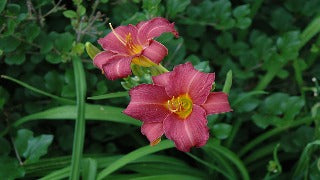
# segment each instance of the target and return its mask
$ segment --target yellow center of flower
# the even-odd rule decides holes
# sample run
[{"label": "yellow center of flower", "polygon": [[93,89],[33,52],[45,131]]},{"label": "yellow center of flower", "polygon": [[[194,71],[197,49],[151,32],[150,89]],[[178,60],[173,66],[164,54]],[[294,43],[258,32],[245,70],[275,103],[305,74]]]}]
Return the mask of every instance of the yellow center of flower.
[{"label": "yellow center of flower", "polygon": [[[128,49],[130,57],[131,56],[139,55],[142,52],[143,48],[141,45],[137,44],[134,43],[132,37],[131,33],[128,33],[126,36],[125,40],[120,37],[115,31],[112,26],[110,22],[109,25],[113,33],[120,42]],[[133,63],[140,66],[146,67],[150,67],[156,65],[156,64],[149,59],[143,56],[137,56],[132,59],[132,63]]]},{"label": "yellow center of flower", "polygon": [[191,99],[188,95],[189,94],[185,94],[177,97],[174,97],[170,100],[168,100],[166,106],[168,110],[178,115],[181,119],[185,119],[191,114],[193,106],[193,103]]}]

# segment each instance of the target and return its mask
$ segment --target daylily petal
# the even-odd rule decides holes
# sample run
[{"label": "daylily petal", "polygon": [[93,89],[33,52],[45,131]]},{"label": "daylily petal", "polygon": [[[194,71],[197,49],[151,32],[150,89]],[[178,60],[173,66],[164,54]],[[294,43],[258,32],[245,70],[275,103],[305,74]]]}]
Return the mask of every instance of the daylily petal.
[{"label": "daylily petal", "polygon": [[188,152],[192,146],[200,147],[205,145],[209,137],[209,131],[207,127],[206,113],[204,109],[197,105],[193,105],[193,110],[189,117],[184,120],[179,119],[175,114],[170,115],[167,119],[165,119],[163,124],[164,130],[166,137],[174,141],[177,148],[182,151]]},{"label": "daylily petal", "polygon": [[143,51],[142,55],[146,57],[152,61],[157,64],[159,64],[168,53],[168,51],[166,47],[160,43],[154,40],[151,40],[150,45]]},{"label": "daylily petal", "polygon": [[115,79],[127,77],[129,75],[131,75],[131,69],[130,65],[131,63],[132,57],[128,57],[120,56],[118,58],[114,58],[107,63],[102,66],[103,70],[107,78],[111,80],[115,80]]},{"label": "daylily petal", "polygon": [[158,122],[152,123],[148,123],[144,122],[141,128],[141,133],[147,137],[150,142],[150,144],[152,144],[158,140],[164,133],[163,128],[163,124],[162,122],[156,123]]},{"label": "daylily petal", "polygon": [[[120,26],[115,29],[114,30],[117,35],[117,36],[113,33],[115,32],[111,32],[106,36],[104,38],[100,38],[98,41],[98,43],[102,46],[104,50],[110,51],[124,55],[129,54],[128,49],[125,44],[126,40],[126,38],[129,34],[130,32],[131,36],[131,37],[134,43],[137,44],[138,42],[136,38],[137,36],[137,29],[136,27],[132,25],[127,25],[129,26]],[[119,39],[120,37],[120,41]]]},{"label": "daylily petal", "polygon": [[142,84],[130,90],[129,95],[130,93],[131,99],[131,100],[128,106],[123,112],[127,115],[139,120],[150,123],[151,122],[162,122],[170,113],[170,111],[165,108],[165,104],[169,98],[166,93],[164,87],[148,84]]},{"label": "daylily petal", "polygon": [[119,56],[119,55],[109,51],[103,51],[99,53],[94,57],[93,62],[98,68],[102,70],[103,65],[107,63],[113,59],[114,58],[120,57]]},{"label": "daylily petal", "polygon": [[176,66],[172,72],[172,74],[170,78],[170,84],[169,82],[167,87],[166,85],[166,90],[169,96],[171,97],[175,96],[176,97],[182,94],[184,94],[188,93],[188,94],[191,98],[194,104],[201,105],[205,102],[209,94],[213,84],[215,76],[214,73],[204,73],[199,71],[194,68],[190,62],[184,64]]},{"label": "daylily petal", "polygon": [[208,97],[206,102],[201,106],[206,110],[207,114],[215,114],[227,112],[232,111],[232,110],[228,101],[228,96],[226,93],[220,92],[212,92],[214,93],[210,93]]},{"label": "daylily petal", "polygon": [[153,76],[152,79],[154,84],[157,85],[165,87],[168,85],[170,78],[170,74],[171,76],[172,72],[168,72],[155,76]]},{"label": "daylily petal", "polygon": [[157,17],[147,21],[141,22],[136,26],[138,29],[138,39],[141,45],[145,44],[152,38],[160,36],[162,33],[169,32],[173,33],[176,37],[178,37],[178,33],[175,29],[174,27],[174,23],[170,23],[167,19],[161,17]]}]

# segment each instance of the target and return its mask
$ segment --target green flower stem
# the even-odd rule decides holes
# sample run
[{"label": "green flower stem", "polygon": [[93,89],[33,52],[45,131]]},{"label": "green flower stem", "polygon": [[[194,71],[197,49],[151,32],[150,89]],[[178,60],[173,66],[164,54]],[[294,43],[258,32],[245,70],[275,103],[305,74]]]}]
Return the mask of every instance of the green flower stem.
[{"label": "green flower stem", "polygon": [[73,64],[75,79],[76,90],[77,100],[76,99],[77,105],[77,117],[75,123],[75,129],[73,147],[71,166],[70,180],[78,180],[80,175],[80,164],[81,162],[83,149],[85,133],[85,107],[86,85],[86,80],[84,72],[84,69],[80,58],[75,56],[72,60],[73,60]]},{"label": "green flower stem", "polygon": [[263,142],[265,140],[282,132],[288,129],[296,127],[304,124],[311,123],[313,120],[313,118],[309,117],[307,117],[300,120],[289,122],[291,123],[286,126],[278,127],[263,134],[262,134],[247,144],[240,150],[238,154],[240,157],[244,155],[259,144]]},{"label": "green flower stem", "polygon": [[167,69],[160,64],[159,65],[155,64],[153,66],[149,67],[151,72],[152,77],[153,76],[156,76],[164,73],[169,72]]}]

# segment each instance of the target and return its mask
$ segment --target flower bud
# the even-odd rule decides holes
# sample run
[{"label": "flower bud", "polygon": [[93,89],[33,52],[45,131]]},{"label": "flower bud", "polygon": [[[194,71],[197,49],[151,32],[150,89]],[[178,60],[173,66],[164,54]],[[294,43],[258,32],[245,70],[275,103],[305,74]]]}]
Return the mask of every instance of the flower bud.
[{"label": "flower bud", "polygon": [[93,60],[96,55],[101,52],[99,49],[89,42],[86,42],[85,46],[87,53],[92,60]]}]

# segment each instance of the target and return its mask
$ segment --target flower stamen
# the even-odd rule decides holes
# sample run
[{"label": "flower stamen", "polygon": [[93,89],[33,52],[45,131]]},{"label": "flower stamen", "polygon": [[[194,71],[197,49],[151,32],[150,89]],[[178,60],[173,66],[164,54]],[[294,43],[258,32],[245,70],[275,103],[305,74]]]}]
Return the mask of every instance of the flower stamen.
[{"label": "flower stamen", "polygon": [[113,33],[120,42],[124,45],[126,45],[126,44],[121,38],[115,31],[114,28],[113,28],[111,23],[109,23],[109,25]]},{"label": "flower stamen", "polygon": [[183,95],[176,97],[173,96],[172,99],[167,101],[166,106],[168,110],[178,115],[180,118],[185,119],[191,114],[193,105],[191,98],[186,94],[184,95]]}]

